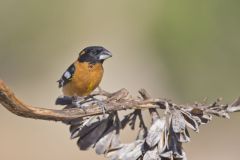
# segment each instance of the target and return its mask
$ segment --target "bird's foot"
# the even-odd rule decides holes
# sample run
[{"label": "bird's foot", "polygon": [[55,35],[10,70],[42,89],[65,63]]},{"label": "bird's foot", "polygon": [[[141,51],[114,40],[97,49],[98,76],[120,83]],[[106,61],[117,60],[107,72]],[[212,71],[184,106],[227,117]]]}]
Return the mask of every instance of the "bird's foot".
[{"label": "bird's foot", "polygon": [[74,96],[72,98],[72,104],[74,107],[83,109],[86,114],[86,106],[82,104],[84,104],[86,100],[86,97],[82,96],[84,97]]},{"label": "bird's foot", "polygon": [[89,97],[83,96],[84,97],[74,96],[72,99],[72,105],[75,107],[80,108],[84,110],[86,113],[86,109],[91,103],[94,104],[94,103],[102,109],[103,116],[105,117],[106,111],[106,104],[101,100],[97,99],[93,97]]}]

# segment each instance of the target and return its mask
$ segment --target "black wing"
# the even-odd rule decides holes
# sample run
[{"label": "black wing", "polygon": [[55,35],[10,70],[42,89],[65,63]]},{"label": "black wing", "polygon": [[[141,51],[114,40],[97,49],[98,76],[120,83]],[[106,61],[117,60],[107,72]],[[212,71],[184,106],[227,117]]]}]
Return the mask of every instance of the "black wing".
[{"label": "black wing", "polygon": [[56,81],[60,84],[58,85],[60,89],[62,87],[70,81],[71,81],[72,78],[75,71],[75,66],[73,63],[72,65],[68,67],[68,68],[63,74],[60,80]]}]

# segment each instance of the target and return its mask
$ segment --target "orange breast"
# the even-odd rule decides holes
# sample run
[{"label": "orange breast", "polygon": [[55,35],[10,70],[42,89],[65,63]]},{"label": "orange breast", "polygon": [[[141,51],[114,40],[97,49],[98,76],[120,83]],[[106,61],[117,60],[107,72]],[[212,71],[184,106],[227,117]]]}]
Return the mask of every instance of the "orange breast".
[{"label": "orange breast", "polygon": [[101,81],[103,74],[103,69],[102,64],[99,63],[95,64],[90,64],[86,62],[80,63],[77,61],[74,63],[75,67],[75,72],[72,78],[72,80],[63,87],[63,94],[66,96],[86,96],[90,94],[99,84]]}]

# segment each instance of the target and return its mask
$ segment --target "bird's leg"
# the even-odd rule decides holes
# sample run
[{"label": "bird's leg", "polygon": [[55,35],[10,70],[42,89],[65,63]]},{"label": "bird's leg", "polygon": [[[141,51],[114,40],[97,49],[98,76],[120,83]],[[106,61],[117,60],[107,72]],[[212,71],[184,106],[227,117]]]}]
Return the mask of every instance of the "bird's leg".
[{"label": "bird's leg", "polygon": [[87,102],[86,100],[86,96],[80,96],[82,97],[78,96],[73,96],[72,99],[72,105],[75,107],[80,108],[84,110],[86,113],[86,106],[82,105]]},{"label": "bird's leg", "polygon": [[96,98],[92,96],[73,96],[72,99],[72,105],[75,107],[80,108],[84,110],[86,113],[86,109],[89,105],[88,104],[90,103],[94,103],[102,109],[103,116],[105,117],[106,111],[106,106],[104,102],[103,101]]}]

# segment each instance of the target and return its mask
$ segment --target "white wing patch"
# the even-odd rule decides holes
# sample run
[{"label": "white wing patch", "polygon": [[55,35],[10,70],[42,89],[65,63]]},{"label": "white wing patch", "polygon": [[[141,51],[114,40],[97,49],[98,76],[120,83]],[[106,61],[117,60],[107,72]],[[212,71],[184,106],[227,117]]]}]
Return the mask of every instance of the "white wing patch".
[{"label": "white wing patch", "polygon": [[59,85],[60,89],[62,87],[70,81],[71,81],[71,80],[73,76],[75,71],[75,67],[73,63],[72,66],[71,64],[68,68],[63,74],[60,80],[58,80]]},{"label": "white wing patch", "polygon": [[64,74],[64,77],[67,79],[71,78],[71,73],[68,71],[67,70]]}]

